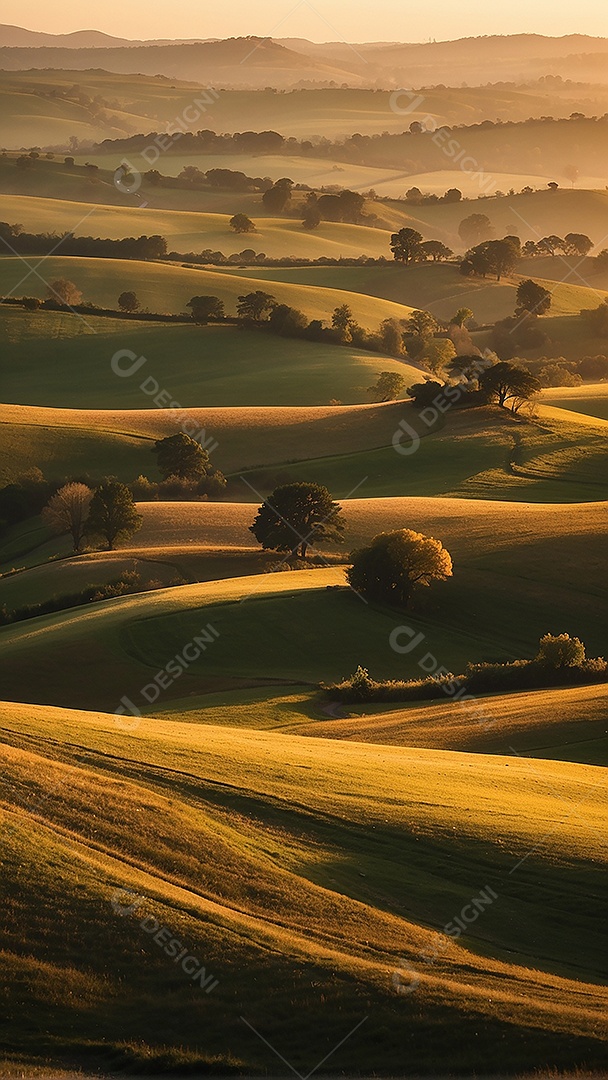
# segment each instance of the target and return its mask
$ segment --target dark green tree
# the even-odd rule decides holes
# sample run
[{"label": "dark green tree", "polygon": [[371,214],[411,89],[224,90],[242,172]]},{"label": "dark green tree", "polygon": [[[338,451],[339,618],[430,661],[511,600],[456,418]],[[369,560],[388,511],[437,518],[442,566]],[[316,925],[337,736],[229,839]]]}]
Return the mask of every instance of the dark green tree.
[{"label": "dark green tree", "polygon": [[138,512],[132,496],[127,486],[112,477],[104,480],[94,492],[90,505],[89,513],[86,523],[86,531],[88,535],[100,536],[106,539],[108,550],[113,550],[117,541],[129,539],[141,526],[142,518]]},{"label": "dark green tree", "polygon": [[257,291],[238,296],[237,313],[240,318],[246,321],[258,322],[263,321],[264,316],[269,314],[277,304],[276,298],[272,295],[258,289]]},{"label": "dark green tree", "polygon": [[390,248],[393,253],[394,259],[407,265],[412,262],[420,261],[424,259],[425,255],[422,246],[422,235],[417,231],[406,226],[391,236]]},{"label": "dark green tree", "polygon": [[248,216],[243,213],[237,213],[231,218],[229,223],[231,228],[238,234],[255,232],[256,228],[255,224]]},{"label": "dark green tree", "polygon": [[317,545],[322,542],[343,543],[344,524],[341,516],[342,510],[339,504],[334,502],[328,489],[319,483],[297,482],[277,487],[259,509],[250,530],[263,548],[288,553],[305,558],[308,547]]},{"label": "dark green tree", "polygon": [[550,291],[531,279],[526,279],[519,284],[517,291],[516,313],[525,311],[539,315],[543,315],[550,309],[552,300]]},{"label": "dark green tree", "polygon": [[489,399],[496,399],[501,407],[506,407],[507,402],[511,402],[511,411],[516,412],[541,389],[541,382],[527,370],[509,361],[502,361],[485,370],[479,377],[479,386]]},{"label": "dark green tree", "polygon": [[193,320],[199,324],[205,325],[211,320],[220,320],[225,317],[224,304],[222,300],[216,296],[210,295],[193,296],[185,306],[191,308]]},{"label": "dark green tree", "polygon": [[140,306],[140,303],[135,292],[133,291],[123,291],[118,298],[118,305],[120,310],[126,312],[134,312],[138,310]]},{"label": "dark green tree", "polygon": [[439,540],[408,529],[402,529],[376,535],[367,546],[357,550],[351,554],[352,565],[347,574],[348,581],[354,589],[373,600],[406,607],[410,604],[415,590],[421,586],[429,586],[433,581],[446,579],[452,576],[452,559]]},{"label": "dark green tree", "polygon": [[210,470],[210,461],[208,452],[195,440],[185,433],[180,432],[172,436],[166,437],[154,443],[154,450],[157,460],[157,464],[163,478],[174,477],[195,481],[203,478]]}]

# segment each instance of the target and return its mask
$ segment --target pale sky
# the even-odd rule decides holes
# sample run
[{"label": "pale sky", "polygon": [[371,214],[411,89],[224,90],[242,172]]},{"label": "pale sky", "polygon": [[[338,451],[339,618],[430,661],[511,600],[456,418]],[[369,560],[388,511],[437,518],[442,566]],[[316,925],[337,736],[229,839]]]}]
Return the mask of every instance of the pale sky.
[{"label": "pale sky", "polygon": [[608,9],[605,0],[505,0],[498,3],[487,0],[427,0],[420,4],[397,0],[228,0],[219,3],[200,0],[103,0],[62,0],[61,4],[50,5],[47,0],[33,0],[25,6],[21,0],[3,0],[1,22],[53,33],[65,33],[82,29],[98,29],[110,34],[133,39],[230,37],[250,34],[280,37],[305,37],[315,41],[341,40],[352,41],[425,41],[494,34],[535,33],[557,36],[573,33],[608,36]]}]

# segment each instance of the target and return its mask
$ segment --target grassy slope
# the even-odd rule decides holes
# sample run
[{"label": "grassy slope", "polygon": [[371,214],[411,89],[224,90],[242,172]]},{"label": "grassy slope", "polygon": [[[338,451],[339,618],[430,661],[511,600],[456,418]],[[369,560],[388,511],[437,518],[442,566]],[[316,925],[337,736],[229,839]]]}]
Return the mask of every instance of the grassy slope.
[{"label": "grassy slope", "polygon": [[[31,316],[19,310],[0,310],[0,331],[6,367],[3,376],[2,395],[4,402],[78,409],[150,409],[159,388],[165,391],[165,403],[175,400],[185,408],[228,406],[327,405],[335,398],[351,402],[370,402],[369,388],[383,369],[402,373],[407,380],[420,379],[420,370],[396,360],[356,349],[292,339],[225,326],[196,327],[191,325],[152,324],[86,317],[86,323],[76,315]],[[118,377],[110,364],[114,353],[127,349],[148,361],[132,376]],[[118,365],[128,371],[128,357]],[[112,418],[108,414],[107,423],[111,430]],[[207,283],[202,280],[197,284],[204,289]]]},{"label": "grassy slope", "polygon": [[[311,478],[330,487],[337,496],[344,498],[356,487],[360,497],[399,495],[448,495],[541,502],[587,501],[606,498],[608,491],[603,478],[608,447],[604,422],[541,405],[538,420],[534,423],[514,421],[510,416],[493,409],[447,414],[444,426],[436,427],[422,441],[417,451],[408,456],[397,454],[391,445],[375,450],[248,471],[245,478],[258,491],[269,492],[276,483]],[[251,498],[240,486],[234,486],[231,493],[238,499]],[[402,418],[408,423],[416,414],[410,406],[403,409]],[[412,445],[411,433],[403,433],[402,444],[406,450]]]},{"label": "grassy slope", "polygon": [[[213,294],[223,299],[228,313],[235,313],[238,294],[252,290],[248,277],[232,277],[210,270],[188,268],[176,265],[122,260],[50,256],[44,262],[44,280],[30,272],[21,259],[8,255],[0,259],[0,294],[12,296],[32,295],[46,298],[48,283],[58,278],[68,278],[80,288],[86,300],[107,307],[115,307],[118,294],[125,289],[135,289],[143,308],[162,313],[182,313],[191,296],[199,294]],[[360,324],[375,329],[384,318],[407,318],[411,311],[409,307],[389,301],[331,289],[306,288],[276,283],[271,291],[277,300],[303,310],[311,318],[328,319],[337,304],[349,303]]]},{"label": "grassy slope", "polygon": [[[570,231],[587,233],[601,249],[608,229],[608,198],[604,190],[564,188],[555,193],[540,190],[529,194],[478,200],[475,182],[467,189],[466,174],[444,171],[433,174],[433,185],[443,190],[456,185],[472,196],[460,203],[417,206],[397,200],[370,203],[367,210],[376,214],[380,228],[392,231],[406,225],[419,229],[425,237],[437,237],[459,252],[464,247],[457,230],[462,219],[476,212],[487,214],[497,236],[516,234],[524,241],[555,233],[561,235]],[[62,157],[53,162],[39,161],[34,169],[25,172],[14,167],[14,154],[0,159],[0,190],[8,195],[65,200],[115,206],[145,214],[139,207],[144,199],[152,213],[165,209],[225,214],[243,210],[254,219],[267,217],[259,195],[249,193],[175,190],[151,187],[145,180],[136,197],[123,194],[114,187],[113,175],[123,156],[115,153],[94,158],[84,156],[78,161],[96,160],[101,167],[98,174],[92,178],[65,167]],[[276,157],[218,156],[206,155],[198,164],[203,170],[217,165],[257,175],[269,175],[275,179],[285,175],[309,184],[349,186],[365,192],[372,186],[381,194],[402,195],[414,179],[398,171],[373,169],[348,164],[322,160]],[[198,161],[191,156],[165,155],[157,165],[165,174],[178,173],[183,166]],[[131,157],[133,167],[146,171],[150,166],[136,154]],[[69,224],[73,227],[81,217],[76,207],[77,216]],[[542,186],[544,177],[539,176],[533,185]],[[556,267],[558,279],[566,275]],[[576,273],[570,280],[578,281]]]},{"label": "grassy slope", "polygon": [[554,407],[580,413],[586,416],[608,420],[608,382],[585,384],[577,387],[560,387],[547,389],[542,392],[542,402]]},{"label": "grassy slope", "polygon": [[[4,992],[13,1043],[22,1053],[98,1063],[116,1058],[120,1043],[138,1044],[150,1063],[166,1046],[174,1063],[230,1053],[248,1069],[277,1068],[271,1053],[236,1017],[243,1016],[301,1070],[312,1055],[316,1061],[368,1015],[365,1037],[348,1039],[333,1067],[397,1071],[405,1054],[425,1049],[425,1065],[433,1074],[457,1067],[477,1071],[499,1039],[502,1065],[513,1070],[540,1061],[598,1061],[605,990],[599,985],[603,927],[599,877],[605,858],[597,832],[606,824],[597,771],[585,766],[335,742],[330,761],[325,740],[146,719],[130,731],[110,716],[1,705],[3,773],[12,805],[3,812],[8,931],[6,940]],[[144,913],[169,928],[220,982],[205,999],[137,925]],[[457,944],[435,933],[487,886],[498,896]],[[117,889],[127,887],[141,898],[137,916],[119,918],[110,904]],[[44,1024],[34,1030],[23,1023],[19,1001],[24,987],[37,1003]],[[393,971],[403,971],[396,984],[408,986],[412,969],[420,982],[415,994],[395,994]],[[568,916],[582,888],[587,900],[574,925]],[[61,921],[44,916],[60,901]],[[66,943],[64,924],[79,929]],[[319,1045],[320,1016],[328,1046]],[[438,1026],[447,1038],[428,1040]],[[162,1016],[154,1004],[162,986]],[[44,987],[33,975],[43,967]],[[31,944],[23,956],[23,934]]]},{"label": "grassy slope", "polygon": [[[327,592],[325,585],[344,583],[343,571],[338,568],[259,576],[191,586],[128,598],[4,628],[0,633],[3,651],[10,664],[6,676],[7,696],[24,694],[24,670],[32,700],[87,707],[115,708],[123,692],[142,704],[140,688],[209,621],[221,632],[218,641],[180,678],[178,696],[269,682],[313,683],[346,675],[362,662],[378,677],[416,676],[420,657],[395,655],[389,644],[390,631],[404,619],[400,613],[369,606],[347,589]],[[468,660],[533,655],[539,637],[549,629],[579,634],[595,655],[604,649],[603,621],[604,587],[601,569],[605,538],[603,505],[543,507],[520,505],[515,517],[509,505],[451,500],[355,500],[345,505],[349,548],[383,529],[409,526],[440,537],[454,556],[455,578],[420,598],[419,609],[405,620],[426,633],[425,646],[448,668],[460,672]],[[179,549],[193,555],[198,546],[243,548],[247,543],[252,507],[236,505],[150,504],[144,508],[145,525],[129,557],[145,556],[145,546],[165,549],[165,559],[173,564]],[[293,622],[310,629],[301,648],[293,648]],[[78,661],[67,673],[58,661],[67,652]],[[114,671],[113,688],[107,688],[106,669]]]},{"label": "grassy slope", "polygon": [[[176,431],[179,423],[174,412],[160,409],[90,410],[0,405],[0,475],[8,478],[32,467],[41,467],[46,474],[62,476],[72,471],[96,473],[103,471],[131,479],[140,472],[156,476],[155,460],[151,456],[153,441]],[[306,460],[321,453],[327,455],[348,453],[354,444],[363,449],[372,449],[389,443],[403,415],[402,403],[378,405],[290,407],[226,408],[189,408],[188,414],[218,445],[210,450],[214,463],[226,473],[240,472],[248,467]],[[427,429],[419,422],[421,433]]]},{"label": "grassy slope", "polygon": [[313,232],[304,230],[299,219],[268,217],[260,205],[249,211],[256,224],[256,232],[237,235],[229,226],[231,214],[184,212],[177,210],[140,209],[135,206],[96,206],[50,198],[38,198],[0,194],[0,220],[21,223],[29,233],[55,232],[59,235],[71,230],[76,236],[93,236],[116,239],[132,236],[159,234],[167,239],[169,249],[184,253],[200,251],[207,248],[221,251],[228,255],[249,248],[273,258],[292,256],[301,258],[379,256],[388,254],[390,236],[387,231],[361,226],[326,222]]},{"label": "grassy slope", "polygon": [[252,689],[172,701],[163,699],[156,714],[162,718],[187,723],[274,730],[283,733],[388,745],[414,746],[473,753],[512,754],[520,757],[575,761],[604,766],[608,765],[608,745],[606,736],[607,690],[604,684],[481,696],[471,703],[455,703],[449,699],[401,704],[340,705],[306,689],[268,691]]},{"label": "grassy slope", "polygon": [[342,289],[380,297],[430,311],[441,319],[449,319],[460,306],[470,307],[478,323],[491,323],[513,314],[516,304],[516,291],[520,280],[531,276],[552,292],[551,317],[557,317],[578,314],[582,309],[597,306],[608,294],[605,289],[606,279],[602,275],[601,288],[595,285],[596,278],[573,274],[565,281],[569,271],[579,260],[567,260],[557,281],[543,278],[544,262],[553,260],[535,259],[520,261],[517,274],[497,282],[490,279],[470,280],[461,276],[456,265],[430,263],[406,268],[399,265],[368,267],[250,268],[245,271],[221,270],[228,275],[238,272],[254,279]]},{"label": "grassy slope", "polygon": [[[606,725],[608,713],[608,689],[601,685],[517,693],[485,697],[472,705],[447,703],[418,704],[409,707],[357,706],[341,710],[350,715],[345,719],[302,721],[284,729],[314,736],[395,745],[414,746],[483,753],[504,754],[545,759],[559,759],[608,766],[608,745]],[[288,725],[288,713],[285,709],[285,720]]]}]

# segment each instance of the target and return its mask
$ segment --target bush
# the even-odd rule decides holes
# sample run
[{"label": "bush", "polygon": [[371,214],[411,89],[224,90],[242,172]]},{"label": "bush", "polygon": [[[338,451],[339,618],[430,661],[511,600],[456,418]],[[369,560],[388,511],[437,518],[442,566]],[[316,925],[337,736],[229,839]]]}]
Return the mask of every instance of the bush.
[{"label": "bush", "polygon": [[569,634],[565,633],[554,635],[547,633],[540,641],[539,653],[536,658],[536,662],[543,663],[553,668],[574,667],[580,667],[584,664],[586,656],[584,646],[578,637],[571,638]]}]

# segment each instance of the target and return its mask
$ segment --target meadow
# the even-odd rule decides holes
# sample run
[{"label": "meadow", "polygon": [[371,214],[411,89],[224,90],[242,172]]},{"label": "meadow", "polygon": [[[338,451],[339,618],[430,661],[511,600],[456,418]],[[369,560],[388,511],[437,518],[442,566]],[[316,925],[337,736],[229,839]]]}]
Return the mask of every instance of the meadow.
[{"label": "meadow", "polygon": [[[474,755],[437,751],[333,741],[330,761],[327,740],[149,719],[128,731],[106,715],[9,704],[1,706],[3,769],[10,803],[2,807],[8,878],[7,909],[4,993],[14,1051],[34,1061],[79,1062],[90,1068],[236,1072],[248,1069],[277,1069],[268,1042],[286,1051],[295,1067],[310,1067],[358,1025],[367,1024],[337,1051],[333,1066],[350,1070],[373,1058],[378,1041],[395,1069],[405,1051],[422,1053],[430,1031],[440,1028],[449,1041],[435,1039],[426,1059],[434,1072],[467,1060],[470,1037],[484,1054],[500,1039],[507,1068],[524,1069],[548,1051],[562,1064],[601,1060],[597,1026],[606,993],[598,984],[603,930],[598,890],[603,858],[596,831],[605,820],[592,769],[579,764]],[[205,968],[197,982],[174,965],[141,926],[166,926]],[[480,892],[492,903],[458,943],[440,939],[431,926],[443,924]],[[561,926],[582,886],[591,895],[576,933],[565,948]],[[30,993],[49,1033],[31,1033],[14,995]],[[45,917],[40,899],[51,905],[61,897],[62,918],[80,931],[66,943],[57,921]],[[563,799],[579,805],[585,814],[564,823]],[[270,991],[284,1002],[269,1018],[261,1004]],[[22,933],[37,941],[35,956],[23,956],[19,943]],[[416,979],[416,994],[395,993]],[[164,986],[163,1003],[154,1004],[157,985]],[[552,829],[537,851],[538,831]]]},{"label": "meadow", "polygon": [[[161,154],[155,163],[104,140],[167,128],[201,90],[185,79],[101,70],[101,61],[166,65],[171,46],[90,49],[100,68],[78,71],[86,55],[74,48],[74,69],[0,71],[0,219],[30,232],[113,238],[160,234],[174,253],[254,251],[292,265],[189,266],[186,258],[152,261],[39,253],[22,259],[5,241],[0,264],[0,419],[0,814],[4,918],[0,1076],[19,1080],[311,1075],[513,1080],[602,1080],[606,1046],[606,681],[601,659],[583,669],[591,683],[572,686],[575,671],[547,669],[542,689],[497,690],[466,698],[340,704],[326,688],[364,668],[374,680],[420,680],[435,670],[466,678],[468,665],[533,660],[546,633],[581,639],[588,659],[605,657],[608,382],[525,390],[517,413],[482,392],[420,412],[407,388],[439,375],[413,356],[285,336],[233,322],[194,325],[186,305],[193,296],[218,296],[234,318],[239,296],[260,289],[327,326],[341,304],[371,333],[387,318],[402,330],[415,309],[447,321],[463,306],[474,312],[464,352],[491,346],[494,324],[514,313],[520,281],[531,277],[552,293],[542,346],[514,350],[540,368],[544,357],[573,361],[606,353],[605,341],[579,314],[608,299],[608,275],[592,257],[607,245],[608,196],[587,121],[556,121],[549,153],[545,121],[495,128],[587,104],[599,117],[608,105],[606,87],[538,79],[484,86],[428,86],[412,113],[395,111],[379,63],[401,84],[406,46],[363,45],[371,74],[356,74],[346,45],[236,40],[173,46],[184,75],[199,56],[219,64],[218,91],[197,126],[225,132],[266,129],[311,142],[292,153]],[[162,480],[154,444],[188,425],[227,481],[218,494],[134,486],[141,526],[118,538],[115,551],[87,532],[79,550],[41,507],[49,492],[67,482]],[[465,278],[453,262],[406,266],[391,262],[390,233],[408,226],[463,253],[459,225],[471,213],[485,213],[496,237],[586,233],[595,244],[589,256],[522,259],[501,281]],[[454,574],[416,591],[408,607],[348,585],[346,572],[356,552],[380,533],[407,529],[442,541]],[[311,543],[306,559],[259,544],[251,529],[257,511],[279,486],[298,482],[323,484],[342,509],[345,535]],[[143,183],[133,196],[118,190],[113,173],[125,156],[142,173],[154,165],[168,178],[192,164],[303,184],[286,214],[270,214],[258,193]],[[457,127],[461,143],[495,164],[492,195],[478,199],[480,179],[441,156],[422,173],[424,138],[390,140],[426,114]],[[364,224],[300,222],[306,187],[367,192]],[[10,300],[47,296],[50,282],[73,281],[92,312],[25,308]],[[457,186],[461,201],[407,201],[412,186],[440,195]],[[452,44],[462,58],[491,55],[492,39]],[[8,64],[49,56],[47,47],[1,50]],[[118,296],[131,289],[140,303],[136,318],[118,317]],[[382,372],[403,377],[384,403],[373,386]],[[255,233],[235,235],[228,218],[239,211],[253,218]],[[435,41],[420,52],[450,60],[452,45]],[[555,57],[540,36],[524,55]],[[361,265],[304,265],[319,258],[361,260]],[[378,89],[338,85],[373,77]],[[41,156],[19,161],[30,142]]]}]

